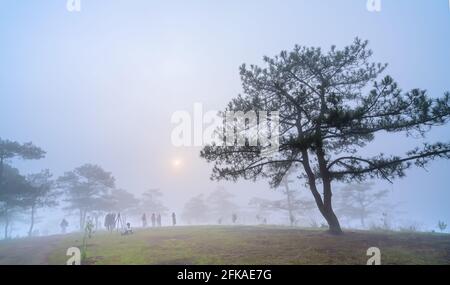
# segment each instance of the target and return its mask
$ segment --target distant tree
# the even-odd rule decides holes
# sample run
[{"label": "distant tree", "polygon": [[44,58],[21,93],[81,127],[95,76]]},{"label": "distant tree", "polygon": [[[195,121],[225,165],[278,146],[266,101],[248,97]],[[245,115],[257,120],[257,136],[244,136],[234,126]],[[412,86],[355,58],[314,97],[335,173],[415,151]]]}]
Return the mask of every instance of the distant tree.
[{"label": "distant tree", "polygon": [[286,198],[285,200],[275,201],[272,205],[274,209],[286,210],[288,213],[289,221],[291,226],[295,225],[297,221],[297,215],[303,215],[314,208],[314,201],[313,201],[299,197],[298,192],[290,188],[290,183],[295,182],[291,176],[294,172],[296,168],[290,168],[288,172],[284,176],[280,186],[284,188],[282,191]]},{"label": "distant tree", "polygon": [[30,142],[22,144],[14,141],[4,140],[0,136],[0,192],[2,189],[2,180],[4,169],[4,163],[14,158],[20,158],[29,160],[34,159],[42,159],[45,155],[45,151],[38,147],[34,145]]},{"label": "distant tree", "polygon": [[96,210],[89,212],[93,219],[95,230],[100,226],[99,219],[107,213],[120,213],[122,218],[124,218],[126,214],[136,214],[140,212],[139,205],[139,200],[135,198],[133,194],[123,189],[112,188],[107,192],[100,196],[93,202],[92,208]]},{"label": "distant tree", "polygon": [[18,169],[12,167],[4,163],[3,168],[3,174],[2,191],[0,191],[0,217],[2,218],[4,226],[4,238],[7,239],[10,230],[11,218],[14,212],[19,209],[23,209],[27,204],[27,197],[30,192],[30,187],[26,180],[24,176],[19,173]]},{"label": "distant tree", "polygon": [[438,227],[442,233],[443,232],[446,230],[447,226],[447,224],[443,221],[439,221],[438,223]]},{"label": "distant tree", "polygon": [[256,215],[256,218],[257,222],[263,222],[264,218],[266,218],[270,215],[273,210],[272,203],[274,202],[271,200],[265,199],[257,197],[252,197],[249,201],[248,205],[252,208]]},{"label": "distant tree", "polygon": [[223,187],[219,187],[207,196],[206,202],[211,213],[211,215],[215,218],[231,217],[234,212],[237,211],[238,207],[233,201],[234,195],[230,193]]},{"label": "distant tree", "polygon": [[163,193],[158,189],[150,189],[145,192],[142,195],[141,203],[141,207],[143,212],[156,213],[164,214],[167,213],[168,209],[163,203],[161,200],[162,196],[163,198]]},{"label": "distant tree", "polygon": [[58,178],[57,182],[59,187],[65,190],[67,197],[67,201],[70,205],[66,209],[79,211],[80,229],[84,229],[87,213],[96,211],[103,210],[111,194],[111,192],[115,185],[115,180],[111,173],[107,172],[97,165],[89,164],[85,164],[85,165],[78,167]]},{"label": "distant tree", "polygon": [[139,206],[139,200],[131,193],[123,189],[113,189],[111,193],[111,197],[113,205],[113,209],[114,211],[128,213],[126,212],[134,213],[140,213],[136,210]]},{"label": "distant tree", "polygon": [[[285,178],[282,183],[285,189],[283,191],[286,197],[286,203],[285,203],[289,218],[290,226],[294,226],[295,224],[296,219],[294,213],[295,210],[294,205],[295,204],[294,197],[295,194],[293,190],[290,189],[289,183],[290,183],[289,179],[286,175]],[[282,205],[282,203],[279,204]]]},{"label": "distant tree", "polygon": [[346,185],[339,190],[336,201],[336,211],[339,216],[347,217],[351,219],[358,219],[363,229],[366,225],[365,221],[367,218],[383,209],[388,208],[386,199],[389,194],[389,190],[376,190],[373,183],[361,183],[359,184],[350,184]]},{"label": "distant tree", "polygon": [[[388,156],[381,153],[370,158],[362,153],[366,145],[374,140],[376,135],[385,132],[424,136],[432,127],[446,124],[450,117],[450,92],[441,97],[430,97],[425,90],[419,89],[403,92],[392,78],[387,76],[379,80],[387,65],[371,62],[372,51],[367,48],[368,42],[356,39],[353,44],[339,51],[333,46],[327,54],[320,49],[296,46],[292,52],[283,51],[273,58],[264,57],[266,68],[242,65],[240,72],[244,94],[232,99],[224,111],[237,112],[246,112],[258,110],[279,111],[279,150],[271,155],[266,155],[267,146],[260,143],[256,146],[244,145],[223,146],[213,143],[204,147],[199,155],[213,164],[212,179],[225,180],[268,178],[272,187],[277,187],[288,170],[295,165],[303,167],[299,179],[305,179],[320,212],[327,222],[331,233],[339,234],[343,231],[332,207],[332,183],[339,182],[362,181],[368,178],[381,178],[389,180],[405,176],[405,171],[414,165],[422,167],[436,158],[450,158],[450,143],[428,143],[408,151],[403,155]],[[254,141],[256,134],[248,131],[249,127],[236,126],[237,135],[247,137],[249,141]]]},{"label": "distant tree", "polygon": [[28,175],[26,179],[30,187],[28,192],[26,196],[26,204],[30,207],[31,211],[30,227],[28,233],[29,237],[32,235],[35,222],[35,218],[37,209],[44,207],[52,207],[58,205],[57,198],[60,192],[56,191],[55,183],[52,179],[52,175],[47,168],[39,173]]},{"label": "distant tree", "polygon": [[[314,201],[299,197],[297,192],[291,189],[287,189],[282,192],[287,197],[283,199],[274,200],[270,200],[258,198],[252,198],[248,204],[259,209],[259,213],[278,212],[282,211],[287,213],[290,225],[293,226],[298,222],[300,216],[304,216],[315,208],[315,204]],[[286,193],[287,190],[289,194]]]},{"label": "distant tree", "polygon": [[205,201],[204,195],[200,194],[190,199],[184,206],[183,212],[182,213],[182,217],[188,224],[195,223],[203,223],[207,221],[208,219],[208,207]]}]

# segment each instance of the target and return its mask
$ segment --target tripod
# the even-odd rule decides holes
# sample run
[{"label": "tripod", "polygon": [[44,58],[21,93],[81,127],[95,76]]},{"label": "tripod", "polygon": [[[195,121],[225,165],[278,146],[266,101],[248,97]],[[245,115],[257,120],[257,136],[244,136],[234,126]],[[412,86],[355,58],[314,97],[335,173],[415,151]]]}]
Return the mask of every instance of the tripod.
[{"label": "tripod", "polygon": [[125,226],[125,222],[121,217],[120,211],[117,215],[115,222],[116,227],[117,225],[117,230],[118,232],[121,228],[122,230],[126,228]]}]

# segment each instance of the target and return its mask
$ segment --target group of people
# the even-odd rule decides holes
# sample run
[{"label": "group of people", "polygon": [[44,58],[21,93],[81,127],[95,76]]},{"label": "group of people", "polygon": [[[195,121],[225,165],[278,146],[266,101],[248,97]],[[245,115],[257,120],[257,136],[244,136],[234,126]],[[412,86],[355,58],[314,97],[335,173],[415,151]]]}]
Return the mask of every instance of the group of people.
[{"label": "group of people", "polygon": [[[157,227],[161,227],[162,225],[162,221],[161,214],[158,213],[157,215],[154,213],[152,213],[151,218],[152,227],[159,226]],[[147,218],[146,213],[143,213],[141,220],[142,220],[142,225],[144,228],[147,227]],[[174,213],[172,213],[172,225],[175,226],[176,224],[176,214]]]},{"label": "group of people", "polygon": [[[117,223],[121,223],[125,224],[125,221],[122,221],[120,214],[113,213],[109,213],[105,215],[104,226],[110,232],[116,229]],[[151,218],[152,227],[157,227],[155,226],[162,227],[162,219],[161,214],[152,213]],[[64,217],[60,225],[62,233],[66,233],[66,230],[69,224]],[[131,224],[127,222],[124,228],[124,234],[128,234],[132,233]],[[87,227],[89,230],[89,236],[90,236],[93,228],[93,224],[88,217]],[[142,225],[144,228],[147,227],[147,217],[145,213],[143,213],[142,218]],[[172,222],[172,226],[175,226],[177,222],[176,219],[176,215],[174,212],[171,214]]]},{"label": "group of people", "polygon": [[105,217],[104,225],[107,230],[109,231],[113,231],[116,227],[116,223],[119,218],[120,220],[120,213],[116,215],[115,213],[108,213]]}]

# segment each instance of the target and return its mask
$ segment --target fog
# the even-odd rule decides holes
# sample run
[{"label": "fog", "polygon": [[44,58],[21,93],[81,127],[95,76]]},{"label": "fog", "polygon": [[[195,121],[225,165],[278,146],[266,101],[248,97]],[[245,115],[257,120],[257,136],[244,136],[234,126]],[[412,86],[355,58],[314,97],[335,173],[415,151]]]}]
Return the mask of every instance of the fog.
[{"label": "fog", "polygon": [[[86,163],[98,165],[114,176],[116,189],[124,189],[139,198],[148,189],[159,189],[163,195],[160,200],[168,208],[162,225],[171,225],[171,212],[176,212],[179,224],[190,224],[181,217],[185,204],[200,193],[207,197],[221,186],[233,196],[232,200],[237,206],[238,224],[260,224],[255,211],[248,203],[254,197],[269,200],[284,200],[283,187],[271,189],[266,180],[210,181],[212,166],[199,156],[201,147],[175,147],[170,138],[175,125],[170,120],[175,111],[186,111],[193,115],[194,103],[201,103],[205,111],[224,109],[229,101],[243,92],[238,68],[242,63],[263,65],[262,56],[273,56],[283,50],[291,50],[295,44],[320,47],[327,51],[333,44],[340,48],[351,43],[355,37],[369,40],[369,48],[374,51],[373,60],[390,63],[385,73],[392,76],[404,90],[423,87],[432,96],[440,96],[449,88],[448,67],[450,63],[450,26],[446,1],[384,1],[383,12],[370,14],[365,8],[365,1],[283,1],[198,1],[82,1],[81,12],[67,12],[64,0],[51,1],[3,1],[0,18],[0,138],[22,143],[30,142],[46,151],[45,158],[37,160],[10,159],[7,163],[19,169],[22,174],[35,173],[48,168],[56,178]],[[396,228],[413,226],[425,231],[435,230],[439,220],[450,221],[448,178],[450,167],[447,160],[436,160],[424,169],[416,168],[407,171],[406,177],[389,182],[372,179],[374,189],[388,190],[387,202],[395,206],[391,224]],[[403,153],[424,141],[449,141],[449,125],[435,129],[424,139],[407,139],[402,135],[380,133],[366,149],[368,155],[382,152],[390,154]],[[65,217],[69,222],[68,231],[79,230],[77,212],[64,211],[65,201],[54,208],[38,210],[36,228],[40,234],[60,233],[60,221]],[[27,213],[12,223],[12,236],[26,236],[29,226]],[[268,215],[266,223],[289,225],[287,211],[275,211]],[[319,225],[325,222],[315,208],[299,225],[309,227],[313,220]],[[291,185],[306,200],[313,198],[303,181],[297,181]],[[379,210],[368,219],[367,226],[381,223],[383,210]],[[133,227],[141,226],[141,214],[127,215]],[[359,222],[342,219],[343,227],[359,227]],[[217,224],[217,216],[191,224]],[[224,217],[223,224],[233,224],[229,215]],[[344,185],[337,184],[334,188],[337,193]]]}]

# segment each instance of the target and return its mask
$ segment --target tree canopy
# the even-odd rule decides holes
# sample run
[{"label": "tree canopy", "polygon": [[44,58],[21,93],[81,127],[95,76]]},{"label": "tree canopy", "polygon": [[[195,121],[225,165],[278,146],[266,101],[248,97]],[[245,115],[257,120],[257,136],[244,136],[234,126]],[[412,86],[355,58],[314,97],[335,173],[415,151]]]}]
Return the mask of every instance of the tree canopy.
[{"label": "tree canopy", "polygon": [[326,53],[319,48],[296,46],[291,52],[283,51],[275,57],[264,57],[265,67],[241,65],[240,72],[244,94],[232,99],[224,111],[247,112],[254,110],[279,111],[279,151],[271,156],[262,155],[262,146],[238,145],[222,147],[213,143],[203,148],[200,155],[213,165],[212,178],[230,180],[268,178],[273,187],[278,186],[289,169],[295,165],[302,166],[302,171],[298,173],[298,178],[306,180],[319,210],[327,221],[332,233],[341,233],[339,222],[332,208],[332,181],[361,181],[368,178],[380,178],[390,180],[404,176],[407,169],[413,166],[422,167],[435,158],[450,158],[450,142],[427,143],[399,154],[388,155],[383,153],[373,156],[364,155],[364,148],[383,132],[404,134],[424,137],[432,127],[444,125],[448,122],[450,113],[450,93],[446,92],[442,97],[430,97],[425,89],[402,91],[391,76],[382,76],[388,64],[371,62],[372,51],[368,47],[368,42],[356,38],[352,44],[340,50],[334,46]]},{"label": "tree canopy", "polygon": [[0,192],[2,189],[2,180],[4,168],[4,163],[13,158],[18,157],[24,159],[42,159],[45,155],[45,151],[38,147],[34,145],[30,142],[22,144],[16,141],[4,140],[0,137]]},{"label": "tree canopy", "polygon": [[110,172],[107,172],[97,165],[90,164],[86,164],[67,172],[62,176],[58,178],[58,186],[66,191],[68,205],[67,209],[74,210],[78,210],[80,215],[80,229],[84,228],[87,213],[98,210],[104,210],[105,207],[109,206],[109,200],[112,189],[115,187],[115,179]]}]

